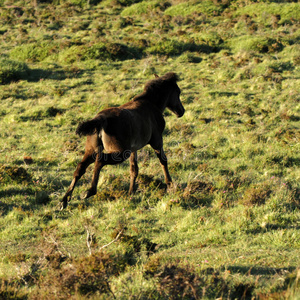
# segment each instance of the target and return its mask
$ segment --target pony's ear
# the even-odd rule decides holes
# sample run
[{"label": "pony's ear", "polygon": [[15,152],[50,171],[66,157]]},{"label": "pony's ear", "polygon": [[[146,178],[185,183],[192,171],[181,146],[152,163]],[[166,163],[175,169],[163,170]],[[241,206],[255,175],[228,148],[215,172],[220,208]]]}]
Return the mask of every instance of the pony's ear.
[{"label": "pony's ear", "polygon": [[159,78],[159,77],[156,73],[154,74],[155,78]]}]

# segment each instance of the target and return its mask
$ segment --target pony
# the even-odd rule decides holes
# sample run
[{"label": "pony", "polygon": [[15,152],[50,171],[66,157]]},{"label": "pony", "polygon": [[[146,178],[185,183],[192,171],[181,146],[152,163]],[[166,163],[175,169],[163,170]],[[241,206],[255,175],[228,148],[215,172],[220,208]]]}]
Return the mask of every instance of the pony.
[{"label": "pony", "polygon": [[170,72],[160,77],[154,76],[157,77],[146,84],[142,93],[136,96],[130,101],[118,107],[114,107],[102,110],[93,119],[82,122],[77,126],[76,133],[80,136],[86,136],[85,153],[80,163],[78,164],[73,176],[73,180],[61,201],[61,209],[66,208],[72,196],[73,191],[77,182],[83,175],[90,164],[95,163],[91,186],[86,193],[84,199],[91,197],[97,193],[97,187],[100,171],[106,165],[114,165],[119,164],[129,158],[130,164],[130,181],[129,194],[134,193],[136,179],[138,175],[137,151],[149,144],[154,150],[159,160],[163,170],[166,183],[168,187],[172,184],[172,180],[168,170],[168,161],[163,149],[163,141],[162,134],[165,127],[165,121],[163,115],[164,110],[168,108],[178,117],[183,117],[185,110],[180,99],[180,95],[181,91],[177,84],[178,78],[177,74]]}]

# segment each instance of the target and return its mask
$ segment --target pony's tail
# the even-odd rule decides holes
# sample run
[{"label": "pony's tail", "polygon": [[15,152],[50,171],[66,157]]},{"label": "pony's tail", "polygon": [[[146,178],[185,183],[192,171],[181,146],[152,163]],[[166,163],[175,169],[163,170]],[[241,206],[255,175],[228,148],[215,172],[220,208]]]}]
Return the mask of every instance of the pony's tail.
[{"label": "pony's tail", "polygon": [[98,132],[105,126],[106,120],[103,118],[101,118],[97,117],[99,118],[94,118],[94,119],[82,122],[79,124],[76,130],[76,134],[77,134],[80,136],[84,135],[84,136],[88,135],[92,135],[96,132]]}]

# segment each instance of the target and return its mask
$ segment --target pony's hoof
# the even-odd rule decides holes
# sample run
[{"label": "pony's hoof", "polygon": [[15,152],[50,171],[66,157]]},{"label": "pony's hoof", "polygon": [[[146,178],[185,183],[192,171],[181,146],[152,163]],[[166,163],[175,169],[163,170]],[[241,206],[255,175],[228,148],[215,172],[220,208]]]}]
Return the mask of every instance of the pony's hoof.
[{"label": "pony's hoof", "polygon": [[89,190],[83,194],[82,199],[84,199],[82,200],[87,199],[95,195],[97,193],[93,190]]},{"label": "pony's hoof", "polygon": [[167,185],[167,192],[170,193],[175,192],[177,187],[173,182],[169,182]]},{"label": "pony's hoof", "polygon": [[61,211],[65,209],[67,206],[68,205],[68,201],[62,201],[60,204],[60,209]]},{"label": "pony's hoof", "polygon": [[61,201],[61,205],[60,210],[61,210],[65,209],[68,205],[68,201],[69,203],[71,199],[71,195],[66,194]]}]

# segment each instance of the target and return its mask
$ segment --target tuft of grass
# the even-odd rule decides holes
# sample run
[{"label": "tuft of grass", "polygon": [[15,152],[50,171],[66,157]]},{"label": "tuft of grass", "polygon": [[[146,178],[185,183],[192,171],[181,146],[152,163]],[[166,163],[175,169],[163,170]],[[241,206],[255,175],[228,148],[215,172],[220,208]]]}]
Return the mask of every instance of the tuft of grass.
[{"label": "tuft of grass", "polygon": [[28,173],[28,171],[22,167],[16,166],[12,166],[0,164],[0,182],[3,184],[14,182],[19,183],[30,183],[32,180],[32,175]]},{"label": "tuft of grass", "polygon": [[89,46],[88,47],[84,46],[72,46],[66,49],[60,53],[58,57],[61,62],[66,63],[73,63],[78,61],[93,60],[121,60],[139,57],[140,55],[139,50],[133,47],[129,47],[123,44],[118,43],[106,42],[97,43]]},{"label": "tuft of grass", "polygon": [[[173,39],[171,40],[165,39],[161,41],[154,43],[146,48],[145,51],[148,54],[158,55],[175,56],[185,53],[185,56],[190,55],[186,52],[204,53],[208,53],[221,51],[220,45],[223,41],[215,37],[218,36],[213,34],[206,37],[197,40],[196,42],[194,41],[186,43],[185,42],[177,41]],[[199,62],[199,59],[194,59],[195,62]]]},{"label": "tuft of grass", "polygon": [[8,83],[17,81],[21,79],[27,79],[29,74],[30,70],[26,63],[21,62],[5,58],[0,57],[0,84],[8,84]]},{"label": "tuft of grass", "polygon": [[30,110],[26,111],[27,112],[20,116],[20,119],[23,121],[36,121],[41,120],[46,118],[55,117],[63,114],[64,110],[62,109],[51,106],[50,107],[44,108],[34,108]]},{"label": "tuft of grass", "polygon": [[193,271],[188,268],[182,268],[178,266],[174,265],[165,265],[158,273],[153,276],[158,280],[158,291],[161,297],[171,299],[177,299],[178,297],[182,299],[198,298],[198,293],[197,288],[202,285],[200,279]]},{"label": "tuft of grass", "polygon": [[300,16],[299,8],[300,8],[299,3],[278,3],[268,3],[270,4],[262,3],[254,3],[237,9],[235,13],[238,15],[243,15],[247,14],[255,18],[259,22],[265,25],[270,25],[275,22],[280,25],[289,24],[295,20],[299,20]]},{"label": "tuft of grass", "polygon": [[208,298],[228,297],[233,299],[246,297],[247,298],[252,296],[254,291],[254,284],[249,282],[242,282],[238,280],[232,281],[229,271],[222,276],[217,270],[215,270],[208,268],[200,271],[193,267],[188,265],[185,265],[177,261],[167,264],[162,263],[160,257],[152,257],[145,267],[144,272],[144,276],[149,277],[155,277],[157,284],[157,290],[161,298],[176,299],[188,299],[193,298],[197,299]]},{"label": "tuft of grass", "polygon": [[144,1],[142,0],[116,0],[118,4],[122,5],[123,6],[130,6],[137,3]]},{"label": "tuft of grass", "polygon": [[10,58],[24,62],[36,62],[45,60],[47,57],[51,55],[56,48],[56,46],[54,46],[50,43],[46,42],[36,42],[34,43],[26,44],[19,46],[16,47],[10,51]]},{"label": "tuft of grass", "polygon": [[165,1],[162,1],[153,0],[149,1],[143,1],[139,3],[136,3],[126,8],[121,12],[121,16],[126,17],[126,16],[141,15],[146,14],[150,11],[152,12],[165,10],[169,5],[169,2]]},{"label": "tuft of grass", "polygon": [[270,195],[271,195],[272,191],[269,185],[264,183],[262,184],[257,184],[248,188],[244,193],[242,200],[243,205],[248,206],[252,206],[261,205],[265,204]]},{"label": "tuft of grass", "polygon": [[195,181],[190,182],[184,190],[183,194],[181,195],[183,196],[180,202],[183,207],[194,207],[206,205],[208,206],[211,204],[213,197],[214,186],[211,183],[199,180],[195,180]]},{"label": "tuft of grass", "polygon": [[189,3],[185,2],[174,5],[168,8],[165,12],[166,15],[175,16],[185,16],[193,14],[203,14],[209,16],[214,16],[218,15],[223,12],[224,9],[222,5],[221,5],[216,1],[204,0],[206,1],[195,1],[194,6]]},{"label": "tuft of grass", "polygon": [[[79,296],[112,294],[109,281],[110,277],[119,275],[124,265],[119,265],[120,261],[117,257],[105,252],[100,252],[87,257],[75,260],[71,260],[63,255],[62,254],[59,249],[53,250],[46,254],[42,265],[38,266],[39,268],[35,275],[37,281],[42,289],[43,293],[42,294],[36,290],[35,293],[40,293],[36,296],[43,297],[49,297],[56,296],[63,297],[66,295],[75,295]],[[69,262],[68,266],[65,262]]]},{"label": "tuft of grass", "polygon": [[182,43],[172,40],[164,40],[166,41],[162,41],[154,45],[147,48],[146,52],[150,53],[148,54],[166,55],[170,56],[175,55],[177,55],[183,52],[184,46]]},{"label": "tuft of grass", "polygon": [[269,53],[281,51],[283,49],[283,45],[279,42],[274,39],[267,37],[254,35],[250,35],[246,37],[240,37],[234,38],[232,39],[228,42],[231,49],[235,52],[245,51],[249,51],[261,53],[264,53],[271,52]]}]

